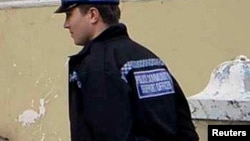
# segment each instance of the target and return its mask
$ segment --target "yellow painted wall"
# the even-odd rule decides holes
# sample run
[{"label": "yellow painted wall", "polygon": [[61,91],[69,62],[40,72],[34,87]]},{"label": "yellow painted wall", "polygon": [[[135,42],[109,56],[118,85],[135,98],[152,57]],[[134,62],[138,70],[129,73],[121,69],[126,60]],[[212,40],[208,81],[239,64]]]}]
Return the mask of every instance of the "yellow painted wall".
[{"label": "yellow painted wall", "polygon": [[[77,52],[81,48],[75,46],[67,31],[63,29],[64,15],[54,15],[53,12],[57,7],[42,7],[38,8],[8,9],[0,10],[0,105],[1,109],[0,120],[0,135],[10,138],[11,141],[69,141],[69,129],[67,96],[67,56]],[[126,23],[130,34],[133,39],[146,46],[159,55],[168,66],[171,71],[179,82],[187,96],[195,94],[203,90],[207,84],[212,71],[216,66],[225,61],[232,59],[241,54],[250,56],[250,17],[249,0],[153,0],[155,1],[124,2],[120,5],[122,13],[122,17],[121,21]],[[28,111],[39,112],[39,106],[46,109],[45,114],[40,116],[35,122],[29,125],[22,125],[22,122],[18,121],[18,117]],[[45,99],[44,105],[40,105],[39,101]]]},{"label": "yellow painted wall", "polygon": [[[55,7],[51,7],[49,8],[10,9],[8,10],[0,10],[0,53],[0,64],[1,68],[0,73],[0,105],[1,109],[0,120],[0,135],[7,137],[12,141],[69,141],[69,127],[67,108],[67,68],[65,64],[67,60],[67,56],[71,53],[74,48],[70,40],[67,36],[67,32],[61,29],[62,16],[55,16],[52,14]],[[18,117],[28,110],[32,110],[39,113],[39,106],[45,107],[46,111],[45,115],[40,118],[33,124],[23,126],[22,122],[18,122]],[[40,99],[44,99],[48,102],[43,106],[40,103]]]}]

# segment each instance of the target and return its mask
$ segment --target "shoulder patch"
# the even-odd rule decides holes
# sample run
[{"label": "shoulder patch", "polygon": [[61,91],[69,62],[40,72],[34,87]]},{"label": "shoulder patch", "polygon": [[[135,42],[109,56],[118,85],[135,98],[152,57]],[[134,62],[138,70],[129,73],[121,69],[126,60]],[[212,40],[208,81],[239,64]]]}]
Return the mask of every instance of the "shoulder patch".
[{"label": "shoulder patch", "polygon": [[134,72],[135,81],[136,81],[137,92],[140,99],[152,97],[155,97],[165,95],[172,94],[175,92],[174,89],[173,82],[168,72],[164,69],[153,69],[155,70],[151,70]]}]

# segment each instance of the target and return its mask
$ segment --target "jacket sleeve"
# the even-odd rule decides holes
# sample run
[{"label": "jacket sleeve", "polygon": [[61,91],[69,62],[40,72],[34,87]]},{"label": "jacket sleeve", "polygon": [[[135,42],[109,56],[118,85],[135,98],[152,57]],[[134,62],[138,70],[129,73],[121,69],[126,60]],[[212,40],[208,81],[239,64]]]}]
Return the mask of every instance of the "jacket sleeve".
[{"label": "jacket sleeve", "polygon": [[177,123],[178,137],[177,135],[178,141],[198,141],[199,139],[199,137],[196,131],[196,129],[192,121],[190,109],[186,98],[184,94],[177,81],[176,81],[174,77],[173,80],[176,92],[176,97],[175,97],[177,113]]},{"label": "jacket sleeve", "polygon": [[197,141],[198,137],[191,119],[189,107],[182,91],[177,82],[169,72],[166,67],[149,67],[141,69],[136,69],[130,72],[128,76],[129,84],[133,91],[131,95],[132,106],[132,110],[134,118],[134,130],[136,137],[138,141],[160,141],[164,140],[173,141]]}]

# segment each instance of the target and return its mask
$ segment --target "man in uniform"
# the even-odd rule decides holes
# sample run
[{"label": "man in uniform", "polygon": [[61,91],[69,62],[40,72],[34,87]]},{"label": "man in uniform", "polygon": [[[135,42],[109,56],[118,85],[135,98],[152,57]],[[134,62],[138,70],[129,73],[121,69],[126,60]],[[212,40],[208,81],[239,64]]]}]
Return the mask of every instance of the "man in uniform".
[{"label": "man in uniform", "polygon": [[84,46],[80,52],[70,57],[69,66],[69,108],[71,136],[71,141],[198,141],[198,137],[191,119],[190,110],[186,99],[180,87],[163,62],[154,53],[129,38],[125,24],[119,23],[120,15],[119,0],[62,0],[61,5],[54,13],[66,13],[66,19],[63,27],[68,29],[76,45]]}]

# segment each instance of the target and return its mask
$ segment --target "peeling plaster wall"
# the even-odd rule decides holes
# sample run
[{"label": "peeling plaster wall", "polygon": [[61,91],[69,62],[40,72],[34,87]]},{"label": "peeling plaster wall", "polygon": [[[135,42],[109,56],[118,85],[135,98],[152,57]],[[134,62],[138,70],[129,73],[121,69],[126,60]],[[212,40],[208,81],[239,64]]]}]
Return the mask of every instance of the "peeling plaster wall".
[{"label": "peeling plaster wall", "polygon": [[[76,52],[81,49],[75,46],[67,31],[63,29],[64,15],[54,15],[53,13],[57,6],[48,7],[23,8],[13,9],[4,9],[0,10],[0,65],[2,69],[0,69],[0,105],[1,109],[0,122],[0,136],[9,137],[11,141],[69,141],[69,130],[67,96],[67,56]],[[249,0],[160,0],[146,1],[142,1],[124,2],[120,5],[122,13],[122,17],[121,21],[127,23],[129,32],[132,38],[143,44],[159,55],[168,66],[179,82],[188,97],[201,91],[208,83],[211,72],[218,64],[241,54],[250,56],[250,17]]]},{"label": "peeling plaster wall", "polygon": [[1,28],[0,37],[0,67],[1,65],[0,74],[0,105],[1,109],[0,120],[0,135],[8,138],[12,141],[69,141],[69,130],[67,96],[67,69],[66,65],[68,55],[79,49],[72,46],[71,40],[68,37],[66,31],[62,29],[62,16],[56,16],[52,14],[55,8],[47,8],[12,9],[0,10],[0,24]]}]

